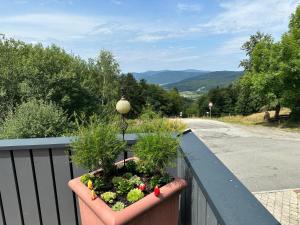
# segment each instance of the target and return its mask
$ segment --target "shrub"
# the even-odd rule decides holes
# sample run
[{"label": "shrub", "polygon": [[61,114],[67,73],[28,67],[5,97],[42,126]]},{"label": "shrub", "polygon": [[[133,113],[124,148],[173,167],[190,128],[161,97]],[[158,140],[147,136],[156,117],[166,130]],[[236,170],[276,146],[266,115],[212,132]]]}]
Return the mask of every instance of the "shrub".
[{"label": "shrub", "polygon": [[70,127],[67,117],[61,108],[51,103],[47,103],[41,100],[32,99],[17,106],[14,112],[10,112],[5,119],[0,133],[0,138],[26,138],[49,137],[60,136],[67,132]]},{"label": "shrub", "polygon": [[134,189],[132,189],[127,195],[127,200],[132,203],[133,203],[143,198],[144,196],[144,194],[140,189],[136,188]]},{"label": "shrub", "polygon": [[126,194],[135,186],[128,180],[123,178],[122,181],[121,179],[117,185],[117,193],[120,194]]},{"label": "shrub", "polygon": [[79,126],[78,131],[76,134],[77,138],[75,140],[71,145],[73,152],[72,159],[75,164],[83,168],[87,169],[91,171],[102,167],[103,177],[107,178],[114,168],[114,163],[119,155],[123,150],[126,145],[123,141],[119,140],[117,136],[118,130],[115,126],[101,122],[97,120],[91,120],[88,126]]},{"label": "shrub", "polygon": [[102,194],[101,195],[101,200],[102,198],[105,202],[112,203],[113,201],[116,197],[117,196],[116,193],[112,192],[106,192]]},{"label": "shrub", "polygon": [[117,202],[112,206],[112,210],[115,211],[119,211],[125,208],[125,204],[122,202]]},{"label": "shrub", "polygon": [[158,132],[158,133],[144,135],[139,137],[136,143],[133,147],[133,150],[135,154],[140,160],[138,163],[140,169],[142,169],[146,172],[152,174],[159,172],[160,174],[164,173],[167,167],[174,166],[174,162],[177,156],[177,150],[179,146],[179,142],[177,138],[173,138],[171,134],[163,133]]},{"label": "shrub", "polygon": [[105,184],[102,178],[98,177],[95,177],[93,181],[93,184],[94,190],[100,191],[101,189]]}]

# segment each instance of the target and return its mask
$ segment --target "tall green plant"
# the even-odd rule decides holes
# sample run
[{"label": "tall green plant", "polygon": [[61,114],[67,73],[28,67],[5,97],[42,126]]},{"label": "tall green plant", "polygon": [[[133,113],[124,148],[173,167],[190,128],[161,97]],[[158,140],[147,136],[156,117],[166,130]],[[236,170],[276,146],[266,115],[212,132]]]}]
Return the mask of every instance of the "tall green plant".
[{"label": "tall green plant", "polygon": [[179,140],[175,138],[170,134],[161,132],[151,134],[141,135],[136,143],[133,148],[134,153],[140,160],[138,163],[139,168],[145,172],[150,174],[159,173],[163,174],[165,172],[166,168],[174,165],[174,162],[177,156],[177,152],[179,145]]},{"label": "tall green plant", "polygon": [[77,136],[75,140],[71,145],[73,151],[72,160],[75,164],[90,171],[100,168],[102,168],[104,177],[108,175],[112,172],[115,162],[118,156],[123,150],[126,144],[117,137],[118,129],[115,125],[107,124],[96,119],[92,119],[87,126],[79,126],[78,131],[75,135]]}]

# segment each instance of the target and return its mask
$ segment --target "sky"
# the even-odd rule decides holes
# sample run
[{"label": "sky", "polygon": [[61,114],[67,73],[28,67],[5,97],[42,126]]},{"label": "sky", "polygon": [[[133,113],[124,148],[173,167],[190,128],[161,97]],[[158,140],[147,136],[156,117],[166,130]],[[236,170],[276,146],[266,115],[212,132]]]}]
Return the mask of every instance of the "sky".
[{"label": "sky", "polygon": [[239,63],[245,56],[240,47],[251,35],[258,31],[272,34],[275,40],[279,40],[282,34],[287,31],[289,18],[299,4],[299,0],[164,0],[0,0],[0,33],[5,34],[6,38],[15,38],[30,43],[41,43],[45,46],[55,44],[63,48],[68,52],[86,59],[91,58],[96,58],[100,51],[104,49],[111,51],[119,62],[122,72],[139,72],[151,70],[162,70],[166,69],[175,70],[191,69],[212,70],[240,70]]}]

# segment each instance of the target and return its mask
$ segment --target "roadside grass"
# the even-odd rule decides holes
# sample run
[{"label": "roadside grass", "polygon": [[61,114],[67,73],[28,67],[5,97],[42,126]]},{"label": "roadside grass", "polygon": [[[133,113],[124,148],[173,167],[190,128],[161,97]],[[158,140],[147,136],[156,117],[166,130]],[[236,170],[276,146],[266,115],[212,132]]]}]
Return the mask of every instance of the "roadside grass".
[{"label": "roadside grass", "polygon": [[[300,122],[286,121],[282,121],[270,122],[264,121],[264,112],[260,112],[262,113],[257,113],[246,116],[239,115],[231,116],[227,116],[216,118],[215,119],[219,121],[230,123],[240,124],[245,125],[258,125],[272,127],[278,128],[290,131],[300,132]],[[287,115],[290,113],[290,109],[286,108],[283,108],[280,113],[280,115]],[[275,116],[275,111],[269,111],[271,118]]]}]

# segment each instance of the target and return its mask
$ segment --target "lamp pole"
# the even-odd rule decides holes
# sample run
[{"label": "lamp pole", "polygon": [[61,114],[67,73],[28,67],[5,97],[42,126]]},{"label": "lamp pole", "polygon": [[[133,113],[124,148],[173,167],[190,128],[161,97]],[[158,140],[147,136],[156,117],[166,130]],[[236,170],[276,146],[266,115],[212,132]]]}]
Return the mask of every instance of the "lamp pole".
[{"label": "lamp pole", "polygon": [[211,120],[211,116],[213,104],[212,102],[209,102],[208,107],[209,105],[210,113],[210,118]]},{"label": "lamp pole", "polygon": [[[116,105],[116,109],[121,116],[120,127],[122,134],[123,141],[125,142],[125,133],[127,129],[128,125],[128,123],[126,121],[125,115],[130,111],[131,107],[130,103],[125,98],[123,94],[121,98],[117,103]],[[126,150],[125,148],[123,152],[124,158],[124,164],[125,166],[125,161],[128,157],[128,155]]]}]

